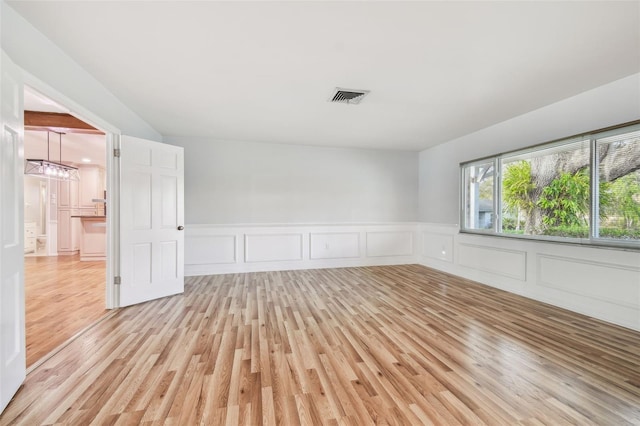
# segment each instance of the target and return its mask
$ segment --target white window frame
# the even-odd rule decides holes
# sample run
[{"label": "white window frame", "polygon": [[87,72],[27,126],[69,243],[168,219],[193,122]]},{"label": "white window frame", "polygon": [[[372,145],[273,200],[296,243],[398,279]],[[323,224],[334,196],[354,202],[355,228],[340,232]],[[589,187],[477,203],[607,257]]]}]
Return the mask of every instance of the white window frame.
[{"label": "white window frame", "polygon": [[[640,250],[640,240],[625,240],[599,237],[599,162],[596,149],[597,141],[611,136],[640,130],[640,120],[636,121],[540,144],[522,149],[507,152],[460,163],[460,233],[487,235],[498,237],[565,243]],[[502,173],[503,159],[518,156],[525,156],[529,153],[570,144],[580,140],[589,140],[590,157],[590,208],[589,233],[587,238],[579,238],[537,235],[521,235],[507,234],[502,231]],[[493,203],[493,225],[491,229],[467,228],[467,206],[466,201],[468,188],[465,176],[467,167],[494,162]]]}]

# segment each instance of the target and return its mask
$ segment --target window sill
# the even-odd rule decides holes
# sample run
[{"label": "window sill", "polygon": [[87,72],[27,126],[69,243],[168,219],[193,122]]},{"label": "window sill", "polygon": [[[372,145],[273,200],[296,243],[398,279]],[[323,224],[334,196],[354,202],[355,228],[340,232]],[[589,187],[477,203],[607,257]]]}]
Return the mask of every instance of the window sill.
[{"label": "window sill", "polygon": [[525,241],[543,243],[559,244],[564,245],[588,247],[592,248],[622,250],[625,251],[640,252],[640,241],[634,241],[603,239],[575,238],[545,236],[523,235],[514,235],[494,232],[489,230],[473,230],[460,228],[458,233],[462,234],[475,235]]}]

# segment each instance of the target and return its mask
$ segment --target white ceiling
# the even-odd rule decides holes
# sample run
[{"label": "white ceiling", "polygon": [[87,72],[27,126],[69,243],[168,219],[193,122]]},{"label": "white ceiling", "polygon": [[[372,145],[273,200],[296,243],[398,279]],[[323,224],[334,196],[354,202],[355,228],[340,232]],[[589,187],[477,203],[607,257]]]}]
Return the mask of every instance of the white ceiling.
[{"label": "white ceiling", "polygon": [[[85,134],[75,133],[65,133],[60,137],[58,133],[53,132],[49,132],[49,141],[47,141],[47,131],[40,131],[26,130],[24,137],[24,155],[25,159],[48,159],[52,161],[76,166],[87,165],[97,165],[103,168],[106,168],[106,140],[104,135]],[[82,161],[86,159],[91,161]]]},{"label": "white ceiling", "polygon": [[69,113],[70,111],[54,101],[29,87],[25,87],[24,94],[24,110],[31,111],[63,113]]},{"label": "white ceiling", "polygon": [[[411,150],[420,150],[469,133],[640,71],[640,2],[587,1],[549,2],[389,2],[357,1],[320,2],[106,1],[100,2],[9,1],[12,6],[164,136],[202,136],[216,139]],[[372,91],[359,106],[332,103],[326,101],[335,86]]]}]

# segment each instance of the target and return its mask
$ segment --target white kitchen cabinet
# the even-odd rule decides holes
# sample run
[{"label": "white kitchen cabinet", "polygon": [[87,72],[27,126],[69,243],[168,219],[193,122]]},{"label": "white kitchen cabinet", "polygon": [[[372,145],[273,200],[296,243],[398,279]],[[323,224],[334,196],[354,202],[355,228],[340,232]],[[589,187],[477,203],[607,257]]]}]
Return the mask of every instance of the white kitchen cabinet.
[{"label": "white kitchen cabinet", "polygon": [[80,258],[81,261],[85,261],[106,260],[106,219],[103,217],[81,217],[81,231],[82,235],[81,239]]},{"label": "white kitchen cabinet", "polygon": [[81,218],[76,217],[72,217],[72,238],[71,236],[72,249],[74,253],[80,250],[81,246],[82,228]]},{"label": "white kitchen cabinet", "polygon": [[79,168],[80,181],[79,182],[79,200],[78,207],[83,208],[96,208],[96,203],[94,199],[104,199],[105,179],[105,174],[103,169],[97,166],[84,166]]},{"label": "white kitchen cabinet", "polygon": [[58,208],[57,249],[59,255],[74,255],[81,249],[83,235],[81,217],[90,216],[100,216],[104,214],[104,204],[93,201],[95,199],[104,199],[105,175],[103,168],[96,166],[81,166],[78,170],[80,181],[58,181],[58,187],[57,204]]},{"label": "white kitchen cabinet", "polygon": [[58,225],[57,229],[58,233],[57,237],[58,253],[60,255],[72,255],[77,253],[80,248],[80,241],[81,225],[79,217],[74,217],[74,211],[65,209],[65,210],[58,210]]},{"label": "white kitchen cabinet", "polygon": [[79,181],[58,181],[58,208],[61,209],[78,208],[79,188]]},{"label": "white kitchen cabinet", "polygon": [[76,253],[79,249],[80,222],[78,217],[73,217],[73,211],[68,209],[61,210],[58,211],[58,237],[57,241],[58,245],[58,254],[63,255],[71,255]]},{"label": "white kitchen cabinet", "polygon": [[58,233],[57,242],[58,246],[57,249],[58,253],[71,252],[71,211],[67,209],[65,210],[58,210]]},{"label": "white kitchen cabinet", "polygon": [[36,222],[29,222],[24,224],[24,253],[34,253],[36,250],[37,243],[36,226]]}]

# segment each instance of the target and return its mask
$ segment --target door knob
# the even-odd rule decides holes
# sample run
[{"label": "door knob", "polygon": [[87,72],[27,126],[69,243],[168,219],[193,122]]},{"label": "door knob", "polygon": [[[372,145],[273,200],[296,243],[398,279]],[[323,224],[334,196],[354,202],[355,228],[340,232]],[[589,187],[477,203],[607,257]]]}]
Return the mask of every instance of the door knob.
[{"label": "door knob", "polygon": [[181,231],[184,230],[184,226],[181,225],[177,227],[177,230]]}]

